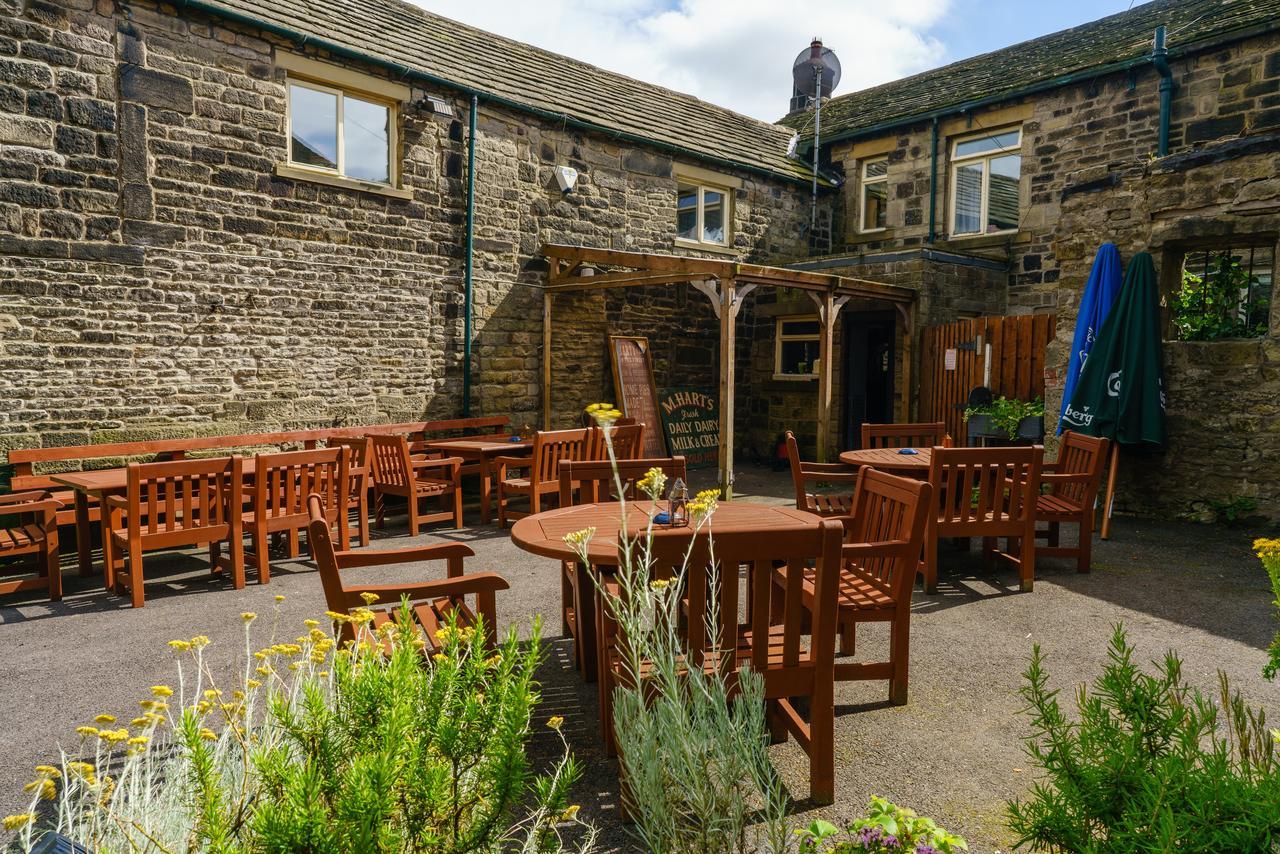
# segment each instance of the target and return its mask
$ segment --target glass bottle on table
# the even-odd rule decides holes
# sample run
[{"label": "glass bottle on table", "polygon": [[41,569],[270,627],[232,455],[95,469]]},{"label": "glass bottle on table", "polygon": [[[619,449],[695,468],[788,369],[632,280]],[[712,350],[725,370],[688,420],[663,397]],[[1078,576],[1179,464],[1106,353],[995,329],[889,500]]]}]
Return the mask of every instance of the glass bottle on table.
[{"label": "glass bottle on table", "polygon": [[684,527],[689,523],[688,500],[688,489],[682,478],[676,478],[668,494],[668,510],[669,526],[674,527]]}]

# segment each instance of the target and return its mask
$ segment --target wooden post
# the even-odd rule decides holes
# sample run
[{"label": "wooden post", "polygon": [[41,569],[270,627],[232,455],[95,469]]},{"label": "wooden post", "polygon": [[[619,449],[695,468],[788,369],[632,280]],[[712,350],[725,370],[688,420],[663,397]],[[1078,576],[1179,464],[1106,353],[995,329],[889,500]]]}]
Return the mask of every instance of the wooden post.
[{"label": "wooden post", "polygon": [[913,398],[912,379],[912,367],[914,356],[913,338],[914,330],[914,303],[907,305],[897,302],[896,307],[903,322],[902,365],[902,393],[901,422],[906,423],[912,423],[911,402]]},{"label": "wooden post", "polygon": [[840,310],[849,299],[846,295],[837,299],[832,291],[822,294],[807,292],[817,307],[820,326],[819,345],[819,376],[817,410],[817,461],[826,463],[831,448],[830,421],[833,391],[834,333],[836,319]]},{"label": "wooden post", "polygon": [[543,422],[545,430],[552,430],[552,357],[551,353],[552,335],[552,291],[544,289],[543,304],[543,340],[542,365],[543,405],[544,415]]},{"label": "wooden post", "polygon": [[719,350],[720,374],[719,480],[722,495],[726,501],[732,498],[733,456],[735,361],[736,348],[735,343],[736,321],[735,283],[733,279],[725,279],[720,282],[719,297],[720,343]]},{"label": "wooden post", "polygon": [[1108,540],[1110,535],[1110,529],[1114,500],[1114,495],[1118,470],[1119,444],[1112,440],[1111,455],[1103,508],[1103,516],[1100,534],[1101,540]]}]

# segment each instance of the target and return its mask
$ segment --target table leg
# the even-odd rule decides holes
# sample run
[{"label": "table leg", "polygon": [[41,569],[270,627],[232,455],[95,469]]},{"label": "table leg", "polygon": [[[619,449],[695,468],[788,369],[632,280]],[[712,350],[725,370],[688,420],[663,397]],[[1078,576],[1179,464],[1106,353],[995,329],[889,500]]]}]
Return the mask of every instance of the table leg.
[{"label": "table leg", "polygon": [[491,520],[491,490],[489,460],[488,454],[480,453],[478,461],[478,468],[480,480],[481,523],[486,526]]},{"label": "table leg", "polygon": [[599,634],[597,628],[597,586],[588,574],[591,570],[582,564],[578,564],[574,576],[574,590],[573,594],[576,622],[578,633],[578,648],[581,652],[580,668],[583,680],[589,683],[597,680]]},{"label": "table leg", "polygon": [[86,493],[76,490],[74,494],[74,508],[76,528],[76,536],[79,570],[80,576],[85,577],[93,574],[91,543],[92,532],[91,528],[89,504],[89,497]]}]

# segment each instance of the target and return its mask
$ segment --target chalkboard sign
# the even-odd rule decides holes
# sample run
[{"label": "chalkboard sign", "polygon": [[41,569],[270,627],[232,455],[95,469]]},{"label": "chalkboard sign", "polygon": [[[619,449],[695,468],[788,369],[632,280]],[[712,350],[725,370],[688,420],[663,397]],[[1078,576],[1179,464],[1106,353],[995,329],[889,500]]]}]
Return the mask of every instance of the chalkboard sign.
[{"label": "chalkboard sign", "polygon": [[677,388],[665,390],[659,398],[658,407],[671,455],[684,455],[688,468],[714,467],[719,463],[719,422],[720,416],[717,396],[713,391],[701,389]]},{"label": "chalkboard sign", "polygon": [[617,403],[624,416],[644,425],[643,441],[645,457],[666,457],[667,453],[658,412],[657,394],[653,376],[651,351],[646,337],[610,336],[609,340],[615,392],[618,398]]}]

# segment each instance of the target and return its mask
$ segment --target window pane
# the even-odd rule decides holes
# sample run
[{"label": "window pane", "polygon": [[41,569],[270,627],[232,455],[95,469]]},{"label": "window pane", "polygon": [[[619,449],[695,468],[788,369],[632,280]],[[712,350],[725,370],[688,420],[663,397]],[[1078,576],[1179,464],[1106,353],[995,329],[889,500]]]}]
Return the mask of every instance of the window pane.
[{"label": "window pane", "polygon": [[290,86],[291,162],[332,169],[337,169],[337,97],[334,93],[323,92],[294,84]]},{"label": "window pane", "polygon": [[887,182],[882,181],[863,185],[863,217],[862,226],[863,230],[878,229],[886,227]]},{"label": "window pane", "polygon": [[682,239],[697,240],[697,187],[681,185],[678,187],[677,210],[677,236]]},{"label": "window pane", "polygon": [[882,160],[870,161],[865,164],[864,178],[868,180],[873,180],[876,178],[885,176],[887,173],[887,159],[880,159]]},{"label": "window pane", "polygon": [[820,334],[820,326],[817,320],[794,320],[788,321],[784,320],[781,324],[782,328],[780,333],[784,336],[798,336],[803,335],[816,336]]},{"label": "window pane", "polygon": [[1020,140],[1020,130],[1014,129],[1008,131],[959,142],[956,146],[955,157],[961,157],[1017,146]]},{"label": "window pane", "polygon": [[1019,191],[1020,155],[1009,155],[989,159],[990,172],[987,231],[991,232],[1015,229],[1018,225],[1019,216]]},{"label": "window pane", "polygon": [[703,189],[703,199],[704,241],[723,244],[725,240],[725,198],[723,193],[708,189]]},{"label": "window pane", "polygon": [[975,162],[956,166],[956,177],[955,186],[956,190],[954,228],[956,234],[976,233],[981,231],[981,201],[984,161]]},{"label": "window pane", "polygon": [[814,362],[818,357],[818,342],[810,340],[799,341],[781,341],[781,355],[780,374],[798,374],[803,375],[813,373]]},{"label": "window pane", "polygon": [[343,108],[344,156],[344,171],[348,177],[382,183],[390,183],[390,109],[384,105],[367,102],[354,97],[345,96]]}]

